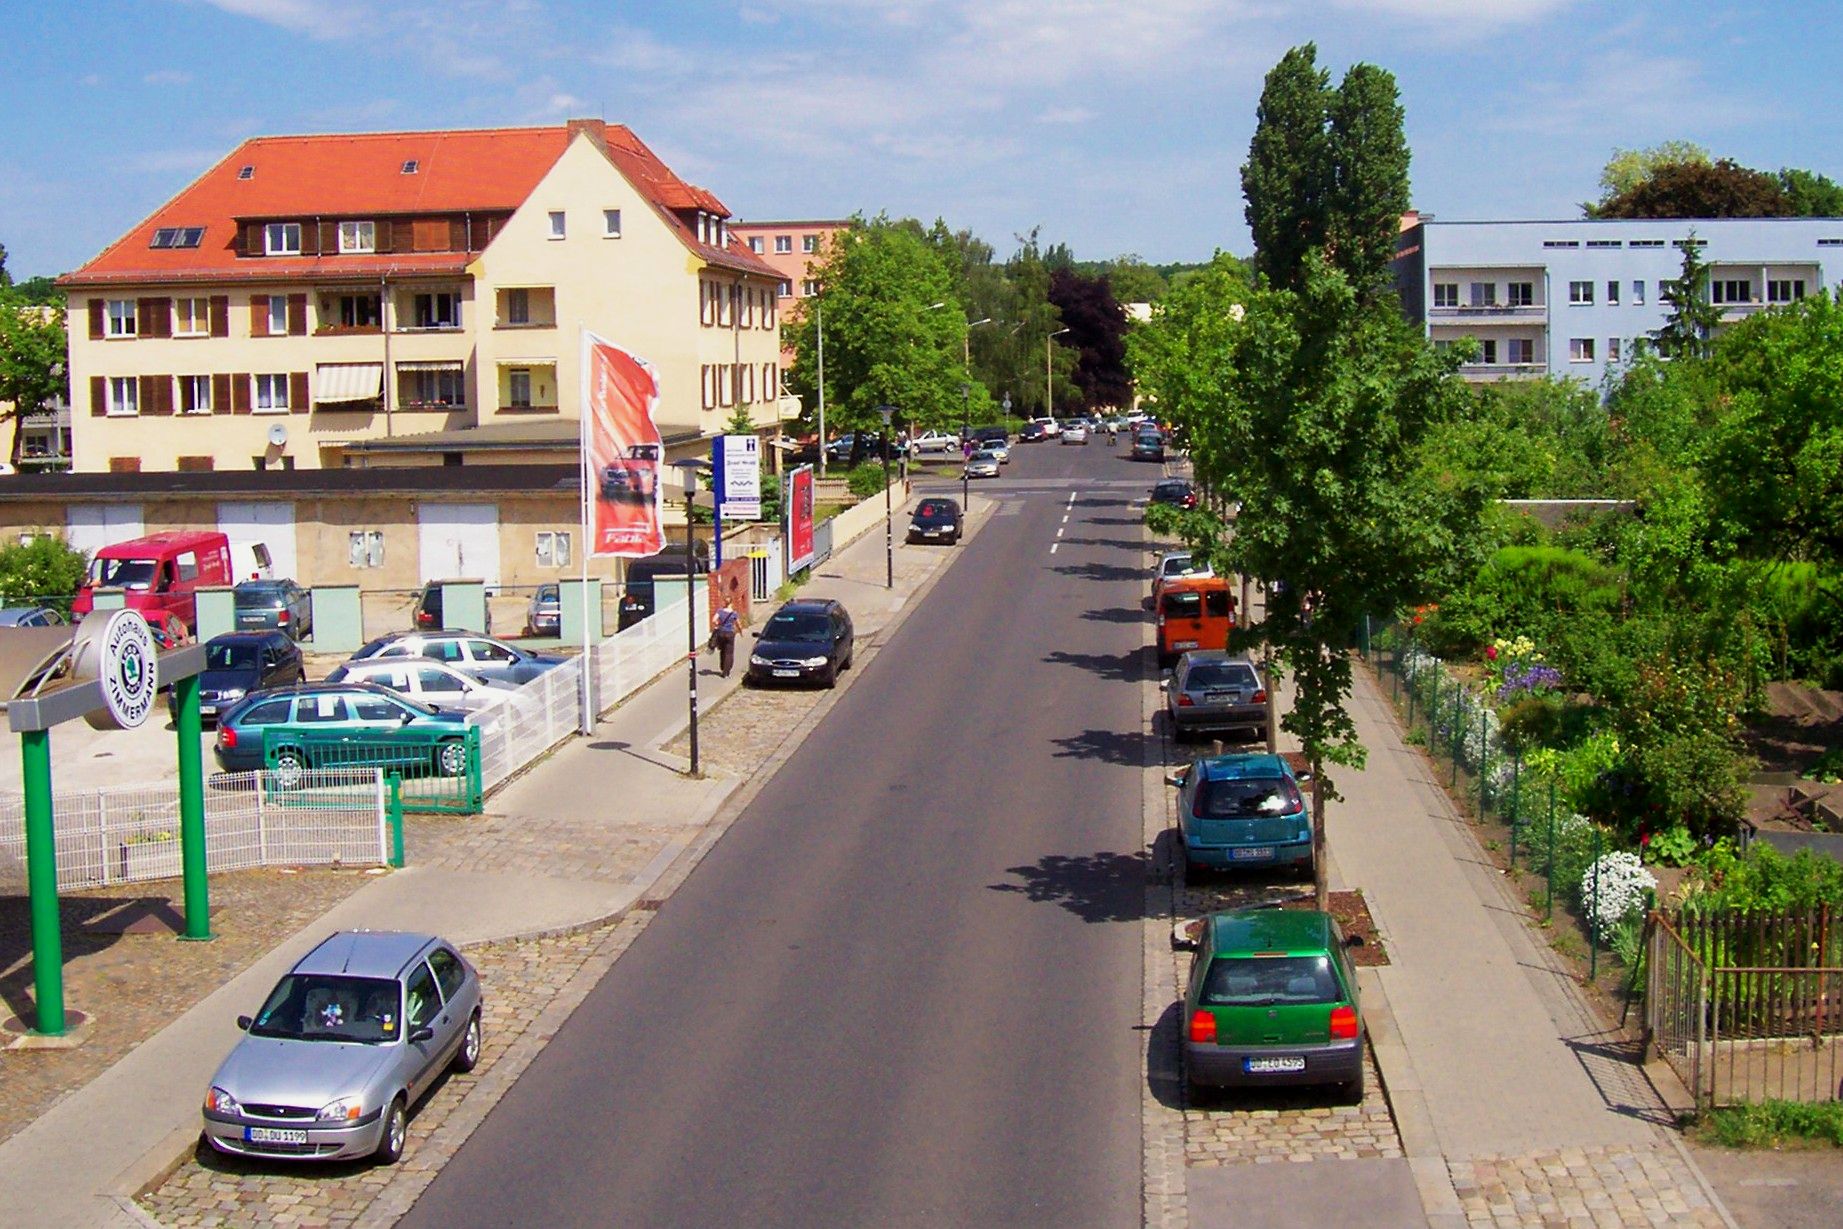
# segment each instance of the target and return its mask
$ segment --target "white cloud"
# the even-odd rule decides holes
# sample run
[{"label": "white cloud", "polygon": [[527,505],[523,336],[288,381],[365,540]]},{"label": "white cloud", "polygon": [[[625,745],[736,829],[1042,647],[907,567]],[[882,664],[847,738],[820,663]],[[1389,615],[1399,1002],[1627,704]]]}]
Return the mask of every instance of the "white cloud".
[{"label": "white cloud", "polygon": [[331,3],[326,0],[203,0],[203,2],[233,15],[246,17],[285,29],[322,38],[332,38],[350,32],[350,24],[343,18],[352,12],[351,6]]},{"label": "white cloud", "polygon": [[1501,26],[1534,21],[1574,4],[1577,0],[1333,0],[1338,8],[1357,12],[1376,13],[1428,24],[1458,23],[1475,30],[1480,26]]},{"label": "white cloud", "polygon": [[183,85],[190,84],[194,79],[192,74],[182,70],[169,69],[159,70],[145,74],[142,79],[144,83],[151,85]]},{"label": "white cloud", "polygon": [[1609,154],[1613,145],[1639,145],[1661,137],[1683,138],[1708,129],[1736,128],[1771,117],[1771,108],[1732,90],[1711,88],[1704,78],[1704,65],[1683,58],[1641,55],[1621,50],[1586,56],[1572,61],[1575,71],[1570,78],[1520,82],[1500,96],[1483,123],[1491,130],[1575,139],[1585,132],[1606,132]]},{"label": "white cloud", "polygon": [[546,108],[552,114],[578,115],[584,111],[588,104],[577,96],[566,92],[558,92],[552,94],[547,101]]}]

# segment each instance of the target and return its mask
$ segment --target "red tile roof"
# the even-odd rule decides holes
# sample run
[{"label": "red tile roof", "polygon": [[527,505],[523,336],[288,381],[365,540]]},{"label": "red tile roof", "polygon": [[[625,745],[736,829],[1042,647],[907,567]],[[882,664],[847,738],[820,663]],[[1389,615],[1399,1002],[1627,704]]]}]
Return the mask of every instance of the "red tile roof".
[{"label": "red tile roof", "polygon": [[[265,137],[248,140],[82,268],[58,280],[64,286],[181,281],[295,280],[383,273],[455,272],[469,263],[467,253],[242,258],[236,252],[238,220],[401,217],[508,212],[521,205],[579,131],[585,131],[691,249],[711,263],[768,277],[778,276],[736,240],[721,248],[705,244],[671,211],[697,209],[727,217],[722,201],[706,190],[682,181],[626,127],[595,121],[572,121],[569,125],[539,128]],[[157,228],[204,226],[202,244],[190,249],[148,247]],[[402,171],[411,160],[418,165],[413,175]],[[248,179],[238,177],[243,167],[253,168]]]}]

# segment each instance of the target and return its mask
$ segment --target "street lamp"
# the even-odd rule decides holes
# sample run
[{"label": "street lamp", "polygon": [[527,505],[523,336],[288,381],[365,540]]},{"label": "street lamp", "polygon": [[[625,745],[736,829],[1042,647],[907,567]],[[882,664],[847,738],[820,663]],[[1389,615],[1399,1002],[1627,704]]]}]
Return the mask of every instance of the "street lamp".
[{"label": "street lamp", "polygon": [[[970,441],[970,332],[973,328],[992,323],[990,316],[967,323],[967,331],[963,336],[963,415],[962,448]],[[970,477],[967,468],[963,466],[963,510],[970,510]]]},{"label": "street lamp", "polygon": [[876,408],[882,422],[881,446],[886,508],[886,588],[893,590],[893,509],[890,485],[889,444],[892,420],[897,407],[890,405],[881,405]]},{"label": "street lamp", "polygon": [[1054,418],[1053,397],[1053,374],[1051,345],[1053,338],[1069,332],[1071,330],[1065,327],[1049,334],[1046,338],[1046,399],[1045,414]]},{"label": "street lamp", "polygon": [[686,507],[685,548],[686,601],[688,642],[689,775],[696,778],[700,775],[698,712],[697,665],[699,640],[694,597],[693,510],[697,487],[697,462],[688,460],[674,463],[682,475],[682,490]]}]

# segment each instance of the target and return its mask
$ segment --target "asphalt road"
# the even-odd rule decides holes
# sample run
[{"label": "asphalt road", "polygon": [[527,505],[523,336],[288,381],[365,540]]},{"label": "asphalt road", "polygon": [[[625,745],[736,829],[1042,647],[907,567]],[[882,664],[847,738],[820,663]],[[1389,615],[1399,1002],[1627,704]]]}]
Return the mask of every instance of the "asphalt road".
[{"label": "asphalt road", "polygon": [[1141,1214],[1140,1060],[1141,908],[1139,681],[1143,672],[1144,555],[1133,501],[1157,475],[1104,445],[1019,447],[1004,479],[980,485],[1005,503],[810,737],[674,895],[402,1221],[403,1226],[1026,1224],[1138,1225]]}]

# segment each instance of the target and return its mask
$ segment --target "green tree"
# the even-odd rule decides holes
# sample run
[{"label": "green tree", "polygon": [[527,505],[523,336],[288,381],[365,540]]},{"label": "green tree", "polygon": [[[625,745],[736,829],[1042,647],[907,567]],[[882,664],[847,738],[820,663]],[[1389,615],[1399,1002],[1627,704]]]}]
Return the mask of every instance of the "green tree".
[{"label": "green tree", "polygon": [[1404,132],[1404,114],[1394,76],[1379,67],[1360,62],[1349,69],[1328,104],[1329,150],[1335,183],[1326,204],[1326,245],[1329,254],[1365,298],[1392,286],[1391,270],[1401,219],[1410,206],[1409,151]]},{"label": "green tree", "polygon": [[1147,264],[1135,255],[1126,255],[1082,271],[1105,274],[1116,298],[1121,303],[1157,303],[1163,300],[1167,291],[1167,281],[1157,268]]},{"label": "green tree", "polygon": [[1776,177],[1743,167],[1726,159],[1712,163],[1670,163],[1657,166],[1647,178],[1595,207],[1590,215],[1597,218],[1708,218],[1788,216],[1792,208]]},{"label": "green tree", "polygon": [[1257,108],[1255,132],[1240,176],[1246,204],[1244,215],[1255,245],[1254,268],[1274,287],[1297,288],[1307,251],[1324,244],[1328,221],[1327,199],[1333,181],[1331,139],[1326,129],[1329,74],[1317,66],[1315,45],[1309,43],[1290,49],[1267,74]]},{"label": "green tree", "polygon": [[1790,212],[1795,216],[1808,217],[1843,217],[1843,187],[1822,174],[1801,169],[1785,168],[1778,171],[1777,178],[1786,198]]},{"label": "green tree", "polygon": [[1707,356],[1715,329],[1720,323],[1720,311],[1710,300],[1708,267],[1701,254],[1702,243],[1692,234],[1680,244],[1683,256],[1678,278],[1664,281],[1660,296],[1672,306],[1663,326],[1650,336],[1663,355],[1672,358],[1702,358]]},{"label": "green tree", "polygon": [[1583,206],[1585,216],[1594,217],[1599,206],[1634,189],[1651,178],[1658,168],[1665,165],[1698,164],[1707,165],[1714,160],[1706,148],[1689,141],[1672,140],[1642,149],[1617,148],[1601,172],[1600,183],[1602,192],[1599,204]]},{"label": "green tree", "polygon": [[63,311],[50,307],[0,303],[0,402],[9,403],[4,416],[13,420],[13,438],[9,455],[15,467],[20,463],[20,418],[68,396],[68,342]]},{"label": "green tree", "polygon": [[4,244],[0,244],[0,288],[11,287],[12,279],[6,268],[6,262],[7,252]]},{"label": "green tree", "polygon": [[0,546],[0,605],[49,605],[68,615],[71,599],[82,581],[86,563],[83,553],[68,546],[60,537],[40,534],[24,544],[15,542]]},{"label": "green tree", "polygon": [[1004,268],[1014,293],[1015,324],[1004,334],[1005,357],[1013,363],[1001,392],[1017,390],[1013,400],[1020,413],[1028,406],[1041,414],[1055,414],[1045,382],[1053,374],[1055,385],[1067,394],[1073,391],[1072,374],[1078,356],[1074,350],[1052,344],[1051,340],[1064,326],[1060,313],[1050,299],[1051,268],[1039,245],[1039,230],[1035,228],[1026,235],[1017,236],[1019,246]]}]

